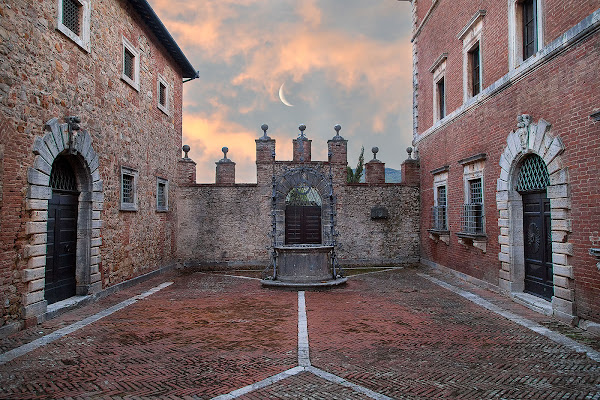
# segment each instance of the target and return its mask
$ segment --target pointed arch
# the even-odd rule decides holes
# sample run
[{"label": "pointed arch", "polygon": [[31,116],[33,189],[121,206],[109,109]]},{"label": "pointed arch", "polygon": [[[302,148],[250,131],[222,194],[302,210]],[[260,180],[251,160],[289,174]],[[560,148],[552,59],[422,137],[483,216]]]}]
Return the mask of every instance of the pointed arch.
[{"label": "pointed arch", "polygon": [[32,151],[35,155],[33,163],[28,169],[27,180],[26,208],[29,212],[30,218],[25,228],[29,243],[25,246],[24,255],[28,267],[22,271],[23,281],[27,283],[23,313],[25,318],[43,315],[47,310],[47,303],[44,298],[45,272],[47,249],[48,203],[52,196],[52,188],[50,184],[50,177],[54,161],[59,157],[65,157],[75,172],[78,198],[76,269],[76,295],[85,295],[99,292],[102,286],[99,268],[101,239],[100,230],[102,223],[100,216],[103,206],[103,185],[98,168],[99,158],[93,147],[92,138],[85,130],[80,131],[74,139],[70,150],[68,146],[67,124],[61,124],[56,117],[46,123],[43,135],[35,138]]},{"label": "pointed arch", "polygon": [[520,169],[528,156],[535,154],[542,159],[548,171],[549,184],[546,188],[546,196],[550,199],[553,276],[554,295],[549,305],[541,307],[545,313],[554,315],[563,320],[570,322],[574,321],[576,313],[574,300],[574,281],[573,268],[570,263],[570,258],[573,254],[573,244],[568,242],[571,225],[570,213],[571,205],[568,177],[568,168],[564,166],[562,158],[565,148],[561,138],[552,134],[550,124],[541,118],[537,123],[531,123],[530,115],[521,115],[518,119],[519,123],[517,130],[510,132],[507,138],[506,146],[500,158],[500,176],[497,181],[497,201],[500,251],[498,256],[501,263],[499,274],[499,286],[510,293],[513,298],[527,302],[523,293],[525,268],[523,232],[523,209],[522,196],[517,190]]}]

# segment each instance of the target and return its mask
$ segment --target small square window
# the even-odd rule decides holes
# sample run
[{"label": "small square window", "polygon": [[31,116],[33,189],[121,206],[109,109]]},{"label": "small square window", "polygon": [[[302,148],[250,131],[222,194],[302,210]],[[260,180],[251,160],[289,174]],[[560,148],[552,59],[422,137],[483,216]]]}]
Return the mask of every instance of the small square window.
[{"label": "small square window", "polygon": [[157,188],[156,197],[157,211],[168,211],[168,180],[161,178],[157,178]]},{"label": "small square window", "polygon": [[90,53],[90,5],[89,0],[59,0],[58,3],[57,29],[83,49]]},{"label": "small square window", "polygon": [[164,78],[159,74],[157,81],[157,92],[158,102],[157,107],[166,114],[169,115],[169,101],[170,93],[169,86]]},{"label": "small square window", "polygon": [[140,60],[139,53],[131,43],[124,37],[122,39],[123,46],[122,67],[122,73],[121,78],[135,89],[139,91],[139,80]]},{"label": "small square window", "polygon": [[128,211],[137,211],[137,188],[138,172],[130,168],[122,167],[121,170],[121,210]]}]

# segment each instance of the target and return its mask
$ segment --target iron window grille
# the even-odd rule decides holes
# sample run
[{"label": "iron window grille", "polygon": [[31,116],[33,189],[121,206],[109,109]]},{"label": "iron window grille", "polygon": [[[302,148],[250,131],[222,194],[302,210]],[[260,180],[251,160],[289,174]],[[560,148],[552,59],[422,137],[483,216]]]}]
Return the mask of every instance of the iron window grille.
[{"label": "iron window grille", "polygon": [[463,209],[461,215],[461,224],[462,232],[475,235],[484,234],[484,211],[483,202],[482,179],[478,177],[477,179],[469,180],[468,184],[469,186],[469,203],[463,205]]},{"label": "iron window grille", "polygon": [[132,53],[132,52],[125,48],[124,53],[124,63],[123,72],[129,79],[134,80],[134,65],[135,57]]},{"label": "iron window grille", "polygon": [[62,5],[62,21],[63,25],[73,32],[75,35],[80,36],[81,32],[81,27],[82,5],[78,1],[74,0],[63,0]]},{"label": "iron window grille", "polygon": [[447,220],[447,210],[445,205],[443,206],[436,206],[432,207],[432,229],[438,231],[448,231]]},{"label": "iron window grille", "polygon": [[537,155],[530,155],[523,163],[520,169],[517,185],[517,192],[544,191],[549,184],[549,177],[546,165],[542,158]]},{"label": "iron window grille", "polygon": [[163,106],[166,106],[166,86],[160,82],[159,83],[159,104]]},{"label": "iron window grille", "polygon": [[157,92],[158,102],[157,107],[166,114],[169,115],[169,94],[170,90],[166,80],[158,73],[157,82]]},{"label": "iron window grille", "polygon": [[53,162],[50,178],[50,185],[53,190],[57,190],[73,192],[77,192],[77,184],[75,174],[72,168],[68,162],[64,157],[59,157]]},{"label": "iron window grille", "polygon": [[130,168],[122,167],[121,170],[121,210],[128,211],[137,211],[137,188],[138,172]]}]

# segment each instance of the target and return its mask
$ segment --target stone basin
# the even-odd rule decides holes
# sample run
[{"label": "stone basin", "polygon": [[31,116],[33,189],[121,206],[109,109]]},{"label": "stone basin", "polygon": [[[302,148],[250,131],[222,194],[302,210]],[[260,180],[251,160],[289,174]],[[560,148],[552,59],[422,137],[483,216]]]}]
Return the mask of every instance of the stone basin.
[{"label": "stone basin", "polygon": [[331,270],[331,254],[334,246],[316,245],[286,245],[274,247],[277,254],[277,265],[278,269],[277,280],[284,282],[303,283],[314,283],[332,280],[333,278]]}]

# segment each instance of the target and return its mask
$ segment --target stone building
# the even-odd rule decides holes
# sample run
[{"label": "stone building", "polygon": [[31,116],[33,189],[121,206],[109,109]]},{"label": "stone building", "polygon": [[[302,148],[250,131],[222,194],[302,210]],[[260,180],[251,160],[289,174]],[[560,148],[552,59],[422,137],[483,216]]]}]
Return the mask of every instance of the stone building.
[{"label": "stone building", "polygon": [[466,277],[480,280],[509,294],[517,301],[571,323],[600,321],[600,115],[600,51],[600,12],[598,0],[565,1],[561,0],[486,0],[475,2],[467,0],[413,0],[414,144],[419,150],[421,169],[421,257],[424,264],[447,267]]},{"label": "stone building", "polygon": [[[293,141],[293,161],[276,161],[275,140],[267,136],[264,125],[264,134],[256,142],[257,184],[235,184],[235,164],[228,156],[225,148],[224,158],[216,163],[216,184],[197,184],[195,179],[196,163],[186,157],[180,160],[180,175],[178,205],[179,228],[177,246],[181,264],[192,267],[227,268],[246,266],[269,266],[269,249],[272,245],[297,244],[331,244],[334,240],[338,243],[337,254],[341,266],[395,265],[419,262],[419,216],[418,161],[409,156],[402,165],[402,183],[385,183],[385,164],[375,157],[366,164],[366,184],[346,184],[347,142],[338,132],[327,144],[329,157],[328,161],[314,161],[311,154],[312,142],[303,134]],[[307,201],[295,202],[293,197],[299,185],[303,188],[299,195]],[[300,215],[290,213],[296,206],[302,208]],[[291,237],[290,232],[297,232],[297,236]],[[335,216],[329,215],[333,208]]]},{"label": "stone building", "polygon": [[35,1],[11,0],[0,5],[0,303],[1,310],[0,330],[5,333],[42,320],[74,295],[94,295],[109,292],[123,282],[176,264],[177,207],[172,198],[177,188],[177,161],[180,157],[182,120],[182,81],[196,77],[196,72],[145,0],[67,0]]}]

